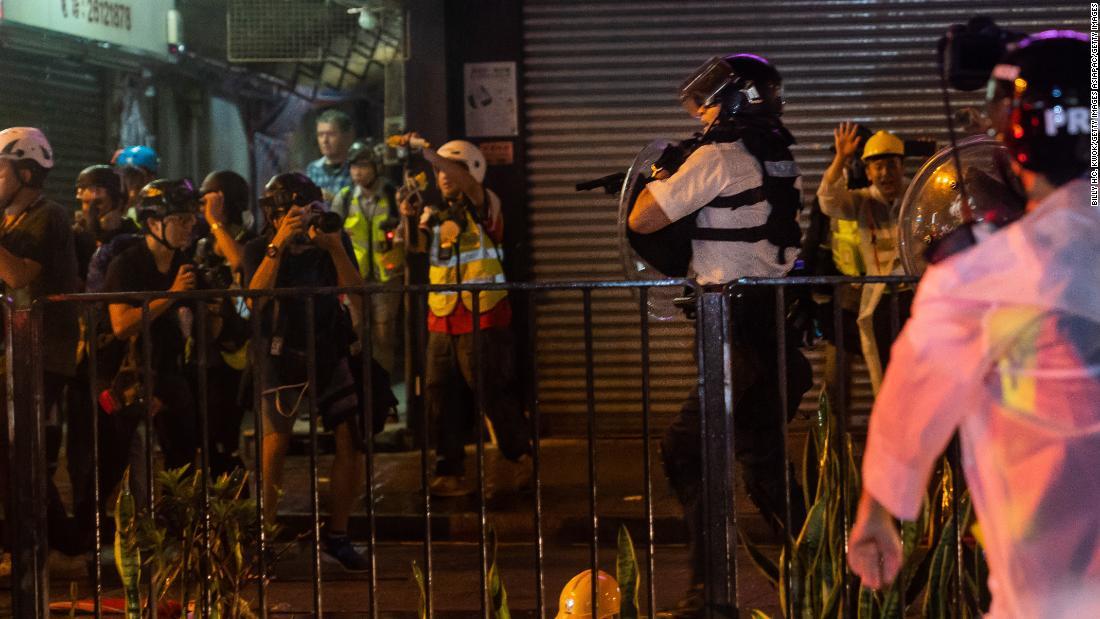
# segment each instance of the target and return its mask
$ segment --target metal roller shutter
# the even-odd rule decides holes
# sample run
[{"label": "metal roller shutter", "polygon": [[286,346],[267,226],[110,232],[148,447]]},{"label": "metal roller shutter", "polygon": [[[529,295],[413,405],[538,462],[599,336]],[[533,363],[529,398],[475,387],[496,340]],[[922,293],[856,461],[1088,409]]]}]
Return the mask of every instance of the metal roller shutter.
[{"label": "metal roller shutter", "polygon": [[[539,280],[620,278],[615,201],[596,192],[574,193],[574,183],[625,169],[639,148],[655,137],[685,137],[698,128],[679,108],[675,91],[682,77],[711,56],[746,50],[767,56],[783,73],[788,104],[784,120],[799,142],[794,152],[804,174],[805,195],[810,199],[831,156],[832,130],[841,120],[854,120],[908,137],[931,137],[944,144],[947,139],[935,62],[935,42],[948,26],[978,14],[989,15],[1005,28],[1032,32],[1054,27],[1084,29],[1088,21],[1088,4],[1055,1],[1019,3],[972,0],[887,1],[839,0],[684,2],[679,3],[524,0],[525,105],[534,275]],[[537,309],[540,403],[551,431],[570,432],[583,427],[585,406],[584,348],[580,298],[576,293],[544,296]],[[636,432],[640,422],[640,363],[637,304],[625,293],[595,295],[596,398],[600,432]],[[674,412],[694,381],[690,328],[684,321],[653,325],[653,408],[659,416]],[[980,105],[981,93],[952,93],[955,106]],[[866,409],[870,397],[865,379],[854,390],[856,409]],[[815,351],[812,359],[820,373],[821,353]]]},{"label": "metal roller shutter", "polygon": [[94,163],[106,163],[110,154],[106,148],[105,105],[101,71],[95,67],[65,59],[41,56],[6,48],[0,54],[0,120],[2,126],[36,126],[45,133],[55,152],[55,166],[46,181],[46,196],[66,206],[75,208],[74,183],[79,170]]}]

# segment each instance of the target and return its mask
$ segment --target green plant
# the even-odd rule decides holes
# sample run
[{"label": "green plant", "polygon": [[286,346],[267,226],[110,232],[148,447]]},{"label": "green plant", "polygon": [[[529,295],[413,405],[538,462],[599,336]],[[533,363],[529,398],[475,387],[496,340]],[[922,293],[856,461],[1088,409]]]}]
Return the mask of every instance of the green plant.
[{"label": "green plant", "polygon": [[640,572],[632,539],[625,525],[620,525],[617,542],[616,578],[620,588],[621,597],[619,618],[624,619],[637,619],[639,615],[639,602]]},{"label": "green plant", "polygon": [[[787,617],[824,618],[844,615],[841,605],[846,585],[857,585],[848,574],[844,556],[845,514],[854,515],[861,486],[851,435],[840,436],[838,421],[831,411],[823,389],[806,445],[801,473],[806,502],[810,506],[803,528],[795,538],[789,538],[776,563],[741,532],[740,538],[754,564],[778,590],[780,605]],[[893,586],[879,593],[860,586],[856,606],[859,619],[896,617],[919,610],[922,617],[977,617],[988,604],[988,593],[971,570],[963,570],[963,591],[958,591],[959,571],[956,549],[956,511],[960,514],[964,527],[973,521],[967,492],[956,497],[954,474],[945,457],[941,462],[935,488],[916,521],[901,523],[900,532],[903,544],[903,566]],[[973,545],[963,547],[964,560],[982,570],[981,550]],[[768,614],[754,609],[752,618],[768,619]]]},{"label": "green plant", "polygon": [[[511,616],[507,601],[507,594],[497,561],[497,536],[494,529],[491,525],[488,530],[488,546],[490,561],[488,572],[488,582],[490,598],[490,609],[493,619],[510,619]],[[418,617],[426,619],[426,591],[424,574],[415,560],[411,564],[413,575],[418,588]]]},{"label": "green plant", "polygon": [[[203,499],[204,478],[201,472],[189,473],[189,465],[160,472],[157,478],[159,493],[152,512],[144,511],[135,516],[126,478],[116,511],[115,559],[126,588],[128,613],[132,604],[141,613],[137,590],[142,565],[150,570],[153,586],[159,597],[158,603],[174,596],[182,609],[189,609],[192,602],[208,606],[211,616],[235,619],[254,617],[249,600],[242,595],[244,587],[259,577],[259,553],[245,550],[258,548],[261,531],[269,541],[278,534],[278,526],[259,524],[255,499],[242,497],[248,482],[248,473],[240,469],[221,476],[208,485],[208,508],[204,518]],[[206,600],[202,600],[202,577],[206,574]]]}]

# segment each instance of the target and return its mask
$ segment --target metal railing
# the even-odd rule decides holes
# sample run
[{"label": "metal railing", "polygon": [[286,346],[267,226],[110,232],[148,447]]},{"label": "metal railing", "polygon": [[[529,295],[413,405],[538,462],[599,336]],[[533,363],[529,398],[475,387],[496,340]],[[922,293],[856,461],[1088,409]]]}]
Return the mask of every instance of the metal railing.
[{"label": "metal railing", "polygon": [[[99,482],[96,306],[114,302],[141,302],[142,311],[141,340],[148,351],[153,338],[150,302],[164,298],[194,301],[197,381],[198,463],[204,473],[201,507],[204,537],[209,529],[209,487],[208,332],[209,312],[204,301],[229,298],[250,300],[292,298],[304,300],[308,324],[314,321],[315,299],[322,295],[363,295],[403,293],[426,315],[428,294],[445,291],[471,292],[475,356],[482,354],[480,291],[504,290],[532,301],[523,330],[532,351],[537,331],[534,307],[536,296],[550,292],[576,294],[580,297],[584,339],[589,567],[595,575],[600,563],[596,422],[597,414],[593,310],[594,291],[630,291],[637,302],[641,359],[639,406],[643,433],[644,605],[651,617],[657,605],[651,441],[652,437],[649,299],[654,288],[686,287],[695,291],[699,401],[701,405],[700,443],[703,468],[705,595],[712,617],[739,611],[735,469],[730,358],[732,327],[739,317],[730,309],[732,288],[768,288],[774,293],[778,378],[776,398],[785,412],[788,406],[785,312],[790,290],[814,286],[839,290],[854,283],[883,282],[892,290],[914,283],[914,278],[799,277],[742,280],[718,290],[705,290],[688,281],[528,283],[428,286],[276,289],[269,291],[214,291],[77,294],[53,297],[28,309],[4,305],[6,319],[9,492],[7,516],[12,556],[12,608],[14,616],[46,616],[49,599],[46,511],[47,471],[43,447],[43,358],[41,309],[44,303],[72,303],[84,309],[92,422],[96,559],[91,576],[95,615],[102,614],[103,572],[98,558],[102,549]],[[528,354],[523,401],[531,427],[534,614],[540,618],[548,615],[545,587],[546,542],[543,529],[543,476],[536,354]],[[491,617],[489,546],[489,509],[486,502],[485,423],[486,380],[475,362],[473,393],[478,424],[476,448],[477,506],[480,617]],[[309,487],[312,588],[311,611],[317,617],[323,612],[322,545],[318,466],[317,392],[308,388],[309,430]],[[426,414],[419,426],[424,610],[429,618],[438,611],[434,594],[433,499],[430,490],[432,428]],[[365,583],[367,616],[379,617],[374,446],[368,435],[365,445],[366,556],[370,567]],[[253,412],[258,445],[254,467],[258,523],[264,519],[262,380],[268,352],[254,344],[249,350],[253,384]],[[357,323],[362,369],[364,430],[371,432],[373,414],[369,302],[364,302]],[[148,397],[143,422],[146,432],[146,509],[154,509],[153,398]],[[837,363],[831,381],[842,435],[846,430],[848,364]],[[309,385],[316,385],[316,332],[305,328]],[[838,356],[845,356],[844,318],[838,302],[832,314]],[[260,576],[256,583],[255,612],[268,616],[268,579]],[[209,616],[208,573],[201,573],[202,593],[196,609],[199,616]],[[853,578],[847,577],[841,607],[843,616],[853,616]],[[142,369],[147,392],[151,394],[156,377],[148,353]],[[791,531],[790,478],[784,479],[786,531]],[[890,295],[893,334],[900,328],[898,294]],[[261,573],[266,575],[266,540],[261,530],[258,552]],[[252,343],[265,340],[255,312],[250,326]],[[419,368],[427,367],[423,338],[416,350],[405,351],[419,356]],[[782,424],[784,462],[789,462],[786,423]],[[420,397],[421,380],[412,381],[409,398]],[[145,585],[148,600],[158,599],[151,578]],[[851,514],[842,513],[846,546]],[[786,556],[790,558],[790,536],[785,536]],[[592,598],[596,599],[597,579],[592,579]]]}]

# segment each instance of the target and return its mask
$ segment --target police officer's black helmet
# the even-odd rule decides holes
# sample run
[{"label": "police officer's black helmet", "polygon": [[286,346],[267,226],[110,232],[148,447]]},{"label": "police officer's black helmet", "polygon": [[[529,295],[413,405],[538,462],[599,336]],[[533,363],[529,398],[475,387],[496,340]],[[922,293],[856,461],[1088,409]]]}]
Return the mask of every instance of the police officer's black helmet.
[{"label": "police officer's black helmet", "polygon": [[144,222],[149,218],[162,219],[170,215],[183,214],[197,214],[201,196],[191,179],[184,178],[175,180],[162,179],[154,180],[141,189],[138,199],[137,214],[139,221]]},{"label": "police officer's black helmet", "polygon": [[297,172],[289,172],[273,176],[265,186],[265,192],[258,202],[265,211],[284,211],[293,206],[305,207],[323,199],[321,190],[305,175]]},{"label": "police officer's black helmet", "polygon": [[1046,31],[1023,39],[1003,57],[992,73],[988,95],[990,117],[1016,162],[1026,169],[1044,174],[1053,184],[1060,185],[1084,173],[1089,165],[1090,113],[1090,51],[1088,35],[1072,31]]},{"label": "police officer's black helmet", "polygon": [[87,167],[80,172],[75,183],[77,188],[96,187],[101,187],[105,189],[109,197],[114,201],[120,200],[123,194],[122,189],[122,182],[120,177],[112,166],[103,164],[98,164]]},{"label": "police officer's black helmet", "polygon": [[697,69],[680,85],[680,102],[689,113],[695,114],[699,108],[719,104],[723,107],[722,116],[727,118],[740,115],[781,116],[783,109],[782,79],[777,69],[762,57],[751,54],[734,54],[719,58],[712,58]]}]

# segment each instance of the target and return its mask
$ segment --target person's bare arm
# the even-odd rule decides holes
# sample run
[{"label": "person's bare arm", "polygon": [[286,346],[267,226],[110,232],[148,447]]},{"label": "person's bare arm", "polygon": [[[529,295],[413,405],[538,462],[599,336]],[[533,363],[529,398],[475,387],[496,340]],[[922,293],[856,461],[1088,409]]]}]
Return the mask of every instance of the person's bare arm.
[{"label": "person's bare arm", "polygon": [[[137,307],[124,303],[115,303],[108,306],[113,333],[116,339],[124,340],[139,333],[142,325],[142,306]],[[186,264],[181,266],[171,287],[168,292],[177,292],[195,289],[196,279],[193,265]],[[150,320],[157,318],[165,312],[175,303],[174,299],[163,298],[154,300],[149,303],[149,310]]]},{"label": "person's bare arm", "polygon": [[[328,233],[323,233],[314,228],[310,228],[309,234],[316,245],[328,253],[335,266],[337,274],[337,285],[341,287],[352,287],[361,285],[363,282],[356,266],[344,248],[340,232]],[[353,311],[353,318],[357,323],[362,313],[362,297],[358,294],[347,295]]]},{"label": "person's bare arm", "polygon": [[224,198],[222,192],[215,192],[204,195],[204,216],[210,227],[215,239],[216,247],[226,259],[233,271],[239,270],[243,259],[243,246],[237,242],[225,227],[226,223],[224,212]]},{"label": "person's bare arm", "polygon": [[648,189],[644,189],[639,195],[636,200],[628,221],[628,225],[632,231],[642,234],[647,234],[655,232],[664,228],[672,223],[652,194]]},{"label": "person's bare arm", "polygon": [[[292,207],[280,222],[278,230],[271,242],[277,249],[274,257],[265,254],[263,259],[248,283],[248,290],[269,290],[274,289],[280,264],[287,247],[294,236],[302,231],[303,225],[303,210],[299,207]],[[250,299],[250,305],[256,312],[265,305],[266,299]]]},{"label": "person's bare arm", "polygon": [[834,131],[834,142],[835,156],[823,175],[817,194],[821,208],[823,213],[831,217],[843,219],[854,219],[856,215],[851,194],[847,187],[838,187],[844,176],[844,170],[857,150],[861,139],[857,134],[857,126],[850,122],[842,122]]},{"label": "person's bare arm", "polygon": [[16,256],[0,245],[0,278],[11,288],[16,289],[25,287],[34,281],[41,272],[41,264],[33,260]]}]

